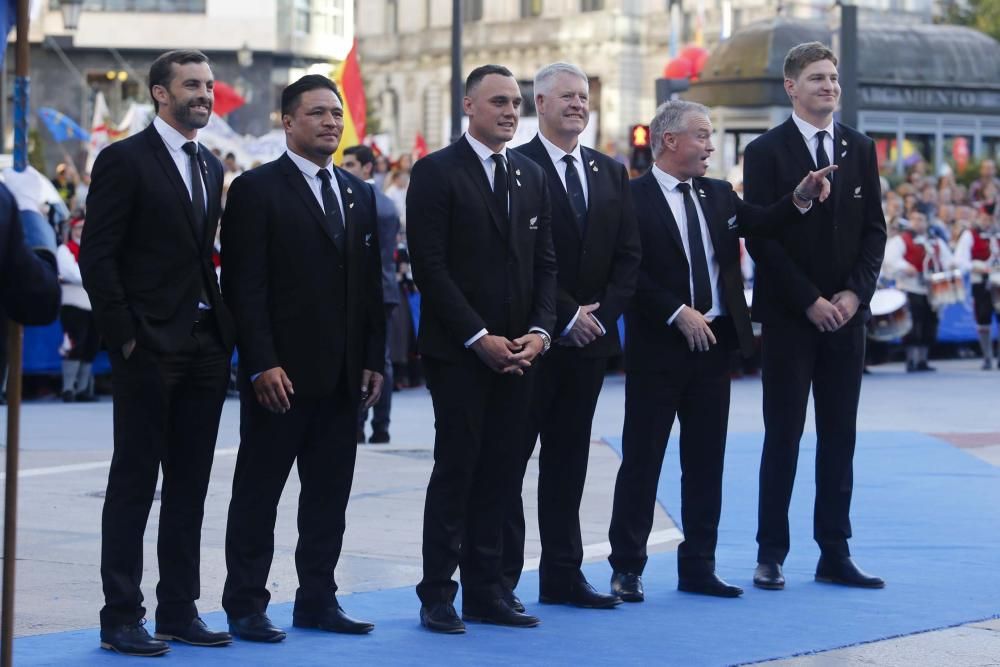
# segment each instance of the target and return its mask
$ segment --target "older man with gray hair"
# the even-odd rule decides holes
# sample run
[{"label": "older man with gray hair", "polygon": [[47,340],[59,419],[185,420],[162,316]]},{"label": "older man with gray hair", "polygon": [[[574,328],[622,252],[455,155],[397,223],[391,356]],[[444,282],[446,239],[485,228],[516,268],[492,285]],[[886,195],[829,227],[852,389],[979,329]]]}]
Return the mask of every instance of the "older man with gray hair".
[{"label": "older man with gray hair", "polygon": [[[524,434],[520,463],[521,480],[539,436],[541,441],[538,488],[538,518],[542,549],[539,577],[539,601],[588,608],[609,608],[621,603],[619,597],[595,591],[581,572],[583,553],[579,513],[589,457],[592,421],[609,358],[621,353],[617,321],[633,294],[641,254],[626,169],[604,154],[580,145],[579,138],[589,121],[589,85],[587,75],[575,65],[559,61],[544,67],[535,75],[534,90],[540,130],[532,141],[516,150],[542,167],[548,179],[552,214],[551,226],[558,267],[555,342],[550,353],[536,363],[531,409]],[[503,560],[509,603],[516,608],[521,603],[513,594],[523,568],[524,519],[520,484],[512,497],[505,526]]]},{"label": "older man with gray hair", "polygon": [[723,462],[730,400],[729,353],[735,348],[750,356],[753,338],[739,264],[739,237],[785,224],[810,224],[813,199],[825,200],[831,189],[825,177],[835,166],[809,173],[793,191],[767,209],[742,203],[728,182],[704,177],[714,149],[709,109],[699,104],[676,100],[661,105],[649,126],[655,163],[650,171],[630,183],[643,251],[635,299],[626,316],[626,398],[621,465],[617,479],[610,532],[613,592],[629,603],[644,600],[641,576],[647,559],[646,544],[652,524],[656,491],[666,445],[676,415],[682,424],[680,438],[682,525],[685,537],[678,549],[678,590],[722,597],[737,597],[744,591],[720,579],[715,572],[715,551],[721,506]]}]

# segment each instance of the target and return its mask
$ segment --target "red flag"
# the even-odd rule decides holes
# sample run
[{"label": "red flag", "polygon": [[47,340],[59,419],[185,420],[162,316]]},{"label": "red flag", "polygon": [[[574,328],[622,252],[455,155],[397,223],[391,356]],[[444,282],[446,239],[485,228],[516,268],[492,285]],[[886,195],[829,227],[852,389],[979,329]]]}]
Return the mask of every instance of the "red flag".
[{"label": "red flag", "polygon": [[412,152],[412,156],[415,160],[423,157],[427,155],[428,151],[427,143],[421,133],[417,131]]},{"label": "red flag", "polygon": [[220,116],[224,116],[229,113],[241,107],[245,104],[245,100],[234,88],[222,81],[215,81],[214,88],[214,102],[213,111]]}]

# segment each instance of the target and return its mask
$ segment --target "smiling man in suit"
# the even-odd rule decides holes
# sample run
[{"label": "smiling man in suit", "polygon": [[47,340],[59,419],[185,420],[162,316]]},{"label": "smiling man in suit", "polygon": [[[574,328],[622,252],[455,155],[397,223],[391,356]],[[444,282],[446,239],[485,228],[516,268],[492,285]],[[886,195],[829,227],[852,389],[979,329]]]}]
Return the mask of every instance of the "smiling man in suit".
[{"label": "smiling man in suit", "polygon": [[750,356],[753,337],[743,293],[738,240],[741,235],[768,231],[781,225],[811,225],[812,198],[828,196],[829,184],[824,177],[832,168],[810,173],[790,192],[768,209],[743,204],[728,182],[704,177],[713,148],[708,109],[699,104],[677,100],[661,105],[649,126],[655,163],[649,172],[631,183],[643,251],[634,303],[626,315],[626,398],[621,465],[617,478],[610,532],[613,592],[629,603],[644,600],[641,575],[647,559],[646,544],[652,524],[657,486],[665,450],[675,416],[680,420],[681,511],[684,540],[678,547],[678,590],[722,597],[739,597],[743,590],[720,579],[715,572],[715,551],[721,506],[723,465],[730,400],[729,353],[735,348]]},{"label": "smiling man in suit", "polygon": [[[520,472],[522,479],[537,440],[541,437],[538,488],[538,517],[542,546],[539,601],[591,608],[610,608],[622,602],[617,596],[595,591],[581,572],[583,553],[579,514],[589,457],[592,422],[609,357],[621,353],[617,321],[634,292],[640,257],[640,247],[627,172],[624,166],[597,151],[581,146],[578,139],[589,121],[589,83],[586,74],[575,65],[558,61],[541,69],[535,76],[534,90],[540,130],[533,140],[515,150],[538,164],[547,175],[552,212],[552,232],[559,270],[556,310],[557,339],[552,351],[539,361],[524,440]],[[514,490],[504,535],[504,577],[514,605],[521,603],[512,595],[523,569],[525,529],[520,483]]]},{"label": "smiling man in suit", "polygon": [[222,598],[232,634],[244,640],[276,643],[286,636],[265,614],[270,595],[265,585],[273,556],[277,506],[292,465],[296,462],[301,485],[298,514],[299,537],[295,557],[299,585],[293,613],[293,626],[352,634],[369,633],[374,624],[349,618],[337,602],[334,572],[342,547],[346,511],[356,459],[358,410],[371,408],[381,392],[385,333],[375,198],[372,187],[331,163],[344,129],[343,104],[337,85],[324,76],[307,75],[283,89],[281,104],[287,151],[278,159],[240,175],[231,186],[222,227],[222,288],[236,320],[240,366],[241,434],[226,536],[227,578]]},{"label": "smiling man in suit", "polygon": [[463,105],[469,120],[468,132],[455,143],[415,162],[407,197],[408,235],[415,279],[423,298],[418,342],[433,402],[436,431],[433,468],[425,503],[423,538],[423,578],[417,588],[422,625],[435,632],[458,633],[466,631],[452,604],[458,588],[451,576],[461,564],[464,619],[520,627],[536,626],[540,619],[513,609],[505,596],[501,562],[502,528],[506,507],[520,470],[524,423],[528,413],[533,364],[548,347],[555,324],[556,266],[551,236],[548,187],[542,169],[531,160],[506,148],[517,127],[522,98],[517,82],[507,68],[487,64],[469,73]]},{"label": "smiling man in suit", "polygon": [[234,330],[229,312],[223,303],[212,262],[212,249],[221,204],[222,164],[197,141],[198,130],[207,124],[212,110],[214,78],[205,54],[184,50],[162,54],[150,67],[149,86],[157,116],[145,131],[106,147],[96,159],[87,205],[87,222],[81,244],[80,267],[99,331],[110,351],[114,405],[114,449],[103,510],[101,570],[106,603],[101,612],[101,647],[132,655],[159,655],[170,650],[165,642],[151,638],[142,626],[142,540],[161,465],[163,472],[157,552],[161,577],[157,586],[156,637],[198,645],[223,645],[232,642],[228,633],[209,631],[198,616],[200,539],[203,511],[228,377]]},{"label": "smiling man in suit", "polygon": [[887,239],[874,141],[832,118],[841,97],[836,57],[828,47],[814,41],[791,48],[784,62],[784,86],[794,108],[791,118],[749,143],[745,151],[744,184],[747,201],[762,205],[774,202],[802,170],[837,164],[832,196],[813,213],[817,224],[785,228],[773,239],[750,240],[747,247],[756,263],[753,315],[762,325],[762,369],[765,434],[761,464],[758,521],[758,565],[753,579],[756,587],[775,590],[785,587],[781,567],[790,547],[788,513],[810,390],[814,397],[817,439],[814,538],[822,550],[815,577],[819,581],[869,588],[883,588],[883,579],[864,573],[852,560],[848,546],[857,412],[863,368],[868,303],[874,292]]}]

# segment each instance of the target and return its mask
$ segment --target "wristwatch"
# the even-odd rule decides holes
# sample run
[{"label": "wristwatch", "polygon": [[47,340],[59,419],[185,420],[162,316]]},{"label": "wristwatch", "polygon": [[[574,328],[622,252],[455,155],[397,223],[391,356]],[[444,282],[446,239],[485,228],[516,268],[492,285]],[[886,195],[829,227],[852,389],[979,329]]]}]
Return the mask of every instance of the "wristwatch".
[{"label": "wristwatch", "polygon": [[543,348],[540,354],[545,354],[550,349],[551,345],[551,339],[549,335],[543,331],[537,329],[532,332],[538,335],[542,340],[543,344]]}]

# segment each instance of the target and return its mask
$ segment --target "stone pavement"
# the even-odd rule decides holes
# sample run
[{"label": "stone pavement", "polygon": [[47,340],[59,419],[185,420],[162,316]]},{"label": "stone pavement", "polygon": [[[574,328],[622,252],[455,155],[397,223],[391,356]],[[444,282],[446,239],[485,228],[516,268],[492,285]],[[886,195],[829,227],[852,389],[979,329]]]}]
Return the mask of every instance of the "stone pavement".
[{"label": "stone pavement", "polygon": [[[102,600],[99,573],[101,503],[111,451],[111,402],[95,404],[68,405],[52,401],[29,402],[23,409],[20,490],[16,634],[20,636],[96,626]],[[424,492],[432,464],[433,420],[429,396],[425,389],[411,389],[394,395],[391,445],[366,445],[360,448],[342,558],[336,575],[342,594],[412,585],[420,578],[420,534]],[[938,362],[935,374],[905,374],[897,363],[876,367],[863,386],[859,431],[906,430],[933,434],[994,465],[1000,465],[1000,371],[982,372],[978,360]],[[1000,664],[1000,621],[995,620],[775,662],[782,665],[872,664],[885,665],[945,664],[954,666]],[[589,472],[582,510],[583,537],[590,559],[604,559],[618,457],[600,438],[622,432],[624,377],[608,376],[594,423]],[[223,549],[227,508],[238,440],[238,402],[230,399],[225,408],[204,521],[201,611],[218,610],[225,570]],[[296,584],[293,559],[298,481],[293,473],[280,504],[270,585],[275,602],[293,601]],[[731,432],[762,432],[759,378],[734,381],[730,427]],[[525,481],[524,494],[528,526],[527,559],[536,558],[540,552],[534,515],[537,468],[533,461]],[[156,506],[155,502],[146,536],[144,587],[149,599],[156,582]],[[656,514],[653,530],[658,542],[650,551],[675,550],[678,540],[674,524],[661,507]],[[414,617],[419,604],[414,594]]]}]

